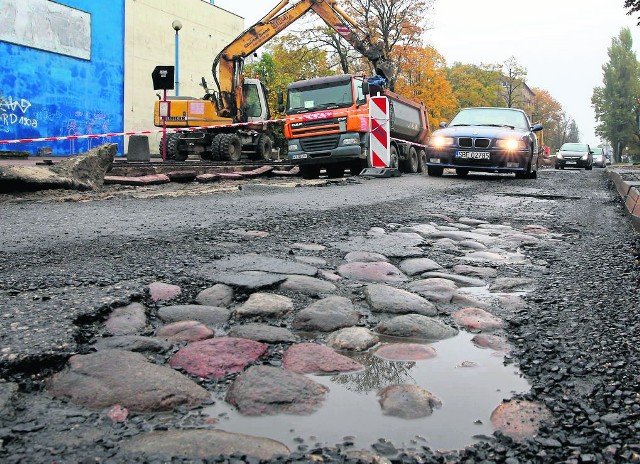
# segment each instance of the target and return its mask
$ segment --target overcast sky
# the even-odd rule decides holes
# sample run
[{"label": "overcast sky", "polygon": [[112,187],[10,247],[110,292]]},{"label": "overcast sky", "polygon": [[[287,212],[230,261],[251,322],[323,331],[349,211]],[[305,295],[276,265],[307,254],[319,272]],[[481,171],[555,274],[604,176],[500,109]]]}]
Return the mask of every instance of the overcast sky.
[{"label": "overcast sky", "polygon": [[[638,18],[627,16],[623,0],[542,0],[532,1],[498,0],[435,0],[434,9],[427,14],[431,29],[425,34],[425,42],[437,49],[450,65],[457,61],[472,64],[502,63],[513,55],[519,64],[528,70],[527,85],[547,90],[576,122],[580,130],[582,141],[589,143],[599,143],[594,131],[595,121],[591,102],[592,88],[602,85],[602,65],[608,62],[607,50],[613,37],[617,37],[621,28],[626,26],[631,29],[636,55],[640,49],[640,26],[636,25]],[[255,23],[277,4],[279,0],[215,0],[215,5],[245,18],[245,28]],[[297,0],[289,0],[293,5]]]}]

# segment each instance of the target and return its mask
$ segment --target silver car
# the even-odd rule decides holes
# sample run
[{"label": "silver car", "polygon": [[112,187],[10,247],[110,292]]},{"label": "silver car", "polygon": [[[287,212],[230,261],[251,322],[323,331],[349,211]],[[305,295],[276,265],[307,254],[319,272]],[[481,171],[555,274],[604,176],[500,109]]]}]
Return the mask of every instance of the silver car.
[{"label": "silver car", "polygon": [[593,147],[595,148],[591,148],[592,152],[593,165],[598,167],[605,168],[607,163],[607,161],[603,149],[599,147]]}]

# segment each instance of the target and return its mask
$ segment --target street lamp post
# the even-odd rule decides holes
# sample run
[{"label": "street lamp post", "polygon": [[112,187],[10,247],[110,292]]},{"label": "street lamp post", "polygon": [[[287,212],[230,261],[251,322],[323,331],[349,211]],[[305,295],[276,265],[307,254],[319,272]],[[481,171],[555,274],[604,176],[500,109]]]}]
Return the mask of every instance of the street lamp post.
[{"label": "street lamp post", "polygon": [[172,26],[175,31],[175,95],[179,97],[179,31],[182,27],[182,23],[178,20],[174,20],[172,23]]}]

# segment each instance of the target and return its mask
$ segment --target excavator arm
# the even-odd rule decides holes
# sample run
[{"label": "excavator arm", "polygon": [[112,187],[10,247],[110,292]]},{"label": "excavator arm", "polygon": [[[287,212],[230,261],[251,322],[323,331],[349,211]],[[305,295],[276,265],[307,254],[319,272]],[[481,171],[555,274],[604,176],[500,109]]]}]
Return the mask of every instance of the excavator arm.
[{"label": "excavator arm", "polygon": [[[219,53],[213,63],[212,72],[219,93],[215,101],[218,114],[223,117],[232,117],[235,121],[243,122],[242,109],[244,105],[243,84],[244,78],[243,71],[244,59],[263,45],[310,10],[316,13],[331,27],[335,30],[359,52],[373,63],[376,73],[387,79],[391,77],[393,66],[384,56],[382,47],[371,44],[369,37],[360,30],[352,19],[338,7],[336,0],[300,0],[288,9],[284,8],[289,4],[289,0],[281,0],[279,4],[261,20],[245,31]],[[219,72],[217,78],[216,73],[217,67]]]}]

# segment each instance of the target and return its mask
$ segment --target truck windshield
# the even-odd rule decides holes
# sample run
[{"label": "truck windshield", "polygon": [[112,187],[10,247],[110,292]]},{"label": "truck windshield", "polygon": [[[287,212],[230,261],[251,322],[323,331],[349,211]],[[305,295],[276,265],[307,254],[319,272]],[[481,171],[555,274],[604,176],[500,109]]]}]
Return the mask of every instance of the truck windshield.
[{"label": "truck windshield", "polygon": [[328,109],[350,107],[353,103],[353,97],[351,81],[343,81],[337,83],[318,85],[289,89],[288,94],[287,114],[293,114]]}]

